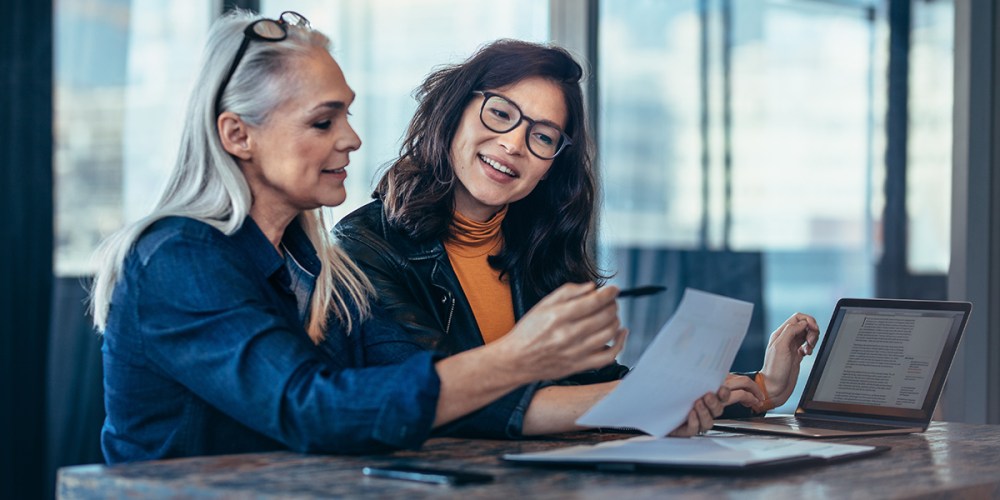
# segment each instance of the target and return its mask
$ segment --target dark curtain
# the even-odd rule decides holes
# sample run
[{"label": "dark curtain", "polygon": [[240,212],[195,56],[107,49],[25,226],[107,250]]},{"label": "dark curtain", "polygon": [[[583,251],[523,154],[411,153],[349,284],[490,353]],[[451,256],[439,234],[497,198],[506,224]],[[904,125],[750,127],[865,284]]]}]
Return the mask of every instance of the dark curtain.
[{"label": "dark curtain", "polygon": [[668,290],[663,294],[620,301],[621,318],[626,327],[630,329],[630,337],[621,358],[625,365],[634,365],[643,351],[674,312],[686,288],[693,288],[753,303],[754,309],[748,331],[732,367],[731,371],[756,371],[762,364],[766,339],[764,325],[763,270],[762,257],[759,252],[743,252],[696,250],[677,250],[653,248],[624,248],[614,250],[614,268],[619,270],[613,282],[623,287],[651,284],[667,285]]},{"label": "dark curtain", "polygon": [[103,372],[100,337],[93,328],[90,316],[86,314],[88,291],[92,280],[88,278],[60,277],[54,281],[52,304],[52,326],[49,338],[47,385],[48,419],[47,431],[49,440],[46,463],[46,497],[53,497],[57,469],[62,466],[104,462],[100,447],[100,431],[104,420],[103,393]]},{"label": "dark curtain", "polygon": [[0,316],[0,406],[0,490],[5,498],[40,498],[44,490],[46,346],[48,338],[53,256],[52,133],[52,1],[15,0],[4,4],[5,27],[0,32],[0,167]]}]

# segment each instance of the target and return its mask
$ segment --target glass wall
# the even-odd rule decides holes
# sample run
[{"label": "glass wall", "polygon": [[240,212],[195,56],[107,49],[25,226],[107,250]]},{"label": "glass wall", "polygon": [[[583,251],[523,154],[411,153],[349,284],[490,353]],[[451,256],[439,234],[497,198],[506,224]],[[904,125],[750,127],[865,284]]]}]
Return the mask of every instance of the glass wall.
[{"label": "glass wall", "polygon": [[[888,29],[884,3],[872,1],[690,0],[671,2],[600,2],[599,53],[600,159],[605,199],[598,241],[606,268],[617,273],[613,281],[626,285],[650,282],[699,287],[755,302],[761,310],[743,349],[762,354],[768,334],[794,311],[813,314],[824,329],[839,297],[875,297],[875,266],[881,256],[881,226],[883,206]],[[909,196],[910,267],[938,272],[946,270],[948,258],[950,123],[950,71],[951,15],[951,2],[915,2],[911,76],[911,124]],[[683,290],[677,289],[658,299],[624,305],[623,318],[633,332],[623,360],[633,362],[676,304]],[[781,410],[793,411],[799,392]],[[803,380],[811,366],[811,357],[803,365]]]}]

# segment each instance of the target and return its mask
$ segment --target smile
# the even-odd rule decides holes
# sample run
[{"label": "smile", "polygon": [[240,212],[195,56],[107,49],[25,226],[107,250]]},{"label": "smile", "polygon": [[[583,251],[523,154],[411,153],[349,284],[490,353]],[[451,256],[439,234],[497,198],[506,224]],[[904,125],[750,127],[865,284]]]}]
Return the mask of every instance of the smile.
[{"label": "smile", "polygon": [[323,169],[322,172],[325,173],[340,174],[345,172],[345,168],[343,166],[342,168],[334,169]]},{"label": "smile", "polygon": [[486,157],[482,155],[479,155],[479,159],[491,167],[495,170],[514,178],[518,177],[516,173],[511,169],[500,163]]}]

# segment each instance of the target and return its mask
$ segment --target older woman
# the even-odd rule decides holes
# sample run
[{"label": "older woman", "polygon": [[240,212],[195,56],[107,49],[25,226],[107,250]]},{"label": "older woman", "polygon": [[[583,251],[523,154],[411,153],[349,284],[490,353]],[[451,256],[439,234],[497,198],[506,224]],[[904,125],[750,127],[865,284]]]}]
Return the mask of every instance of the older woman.
[{"label": "older woman", "polygon": [[[463,419],[530,383],[608,364],[620,349],[622,336],[612,290],[601,290],[592,285],[565,285],[544,299],[507,341],[444,359],[425,350],[369,304],[370,283],[338,248],[330,243],[319,208],[342,204],[349,157],[362,143],[347,120],[354,93],[328,50],[328,38],[312,29],[301,15],[287,12],[272,20],[237,11],[218,20],[211,29],[200,74],[191,97],[179,152],[169,184],[151,214],[115,234],[102,245],[92,302],[95,325],[103,332],[106,419],[101,438],[107,462],[282,449],[319,452],[359,452],[419,446],[435,428]],[[398,359],[392,364],[367,358],[390,348]]]},{"label": "older woman", "polygon": [[[566,282],[598,283],[603,280],[588,246],[595,213],[595,181],[581,89],[582,68],[561,48],[503,39],[484,47],[463,63],[449,66],[430,74],[418,90],[418,110],[410,123],[399,158],[391,164],[375,190],[375,201],[344,218],[333,231],[343,247],[367,275],[376,290],[381,304],[425,348],[456,354],[499,342],[518,329],[541,298]],[[761,372],[727,377],[726,384],[733,392],[727,416],[738,416],[780,405],[791,394],[802,356],[810,354],[819,332],[814,318],[797,313],[773,333]],[[524,417],[523,433],[530,434],[575,429],[574,420],[614,386],[627,369],[612,363],[600,369],[581,372],[560,383],[537,390]],[[681,435],[704,429],[711,419],[697,416],[709,399],[696,401],[687,421],[678,431]]]}]

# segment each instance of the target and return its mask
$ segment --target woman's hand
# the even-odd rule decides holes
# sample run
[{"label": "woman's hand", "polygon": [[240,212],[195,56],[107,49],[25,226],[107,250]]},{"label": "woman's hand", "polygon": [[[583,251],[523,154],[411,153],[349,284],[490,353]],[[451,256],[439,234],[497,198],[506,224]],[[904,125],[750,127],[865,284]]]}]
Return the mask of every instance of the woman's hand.
[{"label": "woman's hand", "polygon": [[598,368],[611,363],[623,347],[627,331],[620,326],[616,298],[619,288],[612,286],[598,288],[592,283],[563,285],[544,298],[519,321],[511,332],[490,345],[505,356],[512,370],[517,370],[526,382],[531,381],[560,378],[585,370]]},{"label": "woman's hand", "polygon": [[764,365],[760,372],[764,377],[767,394],[773,406],[779,406],[785,403],[793,391],[799,373],[800,363],[804,357],[811,354],[818,341],[819,329],[816,320],[812,316],[801,313],[795,313],[771,334],[765,354]]},{"label": "woman's hand", "polygon": [[[519,321],[511,332],[492,343],[447,357],[435,363],[441,386],[434,426],[442,425],[482,407],[519,386],[534,381],[561,378],[581,371],[602,367],[612,362],[623,347],[627,331],[620,328],[615,300],[618,290],[615,286],[597,289],[593,283],[564,285],[545,297]],[[562,419],[529,428],[551,432],[555,429],[574,429],[573,411],[582,412],[596,401],[597,393],[576,390],[569,400],[556,400],[556,406],[568,403],[578,405],[571,408],[543,408],[542,419],[561,414]],[[611,389],[603,385],[599,389],[605,392]],[[531,414],[525,419],[535,422]]]},{"label": "woman's hand", "polygon": [[728,399],[723,402],[725,406],[736,403],[749,407],[757,406],[766,399],[766,396],[754,380],[748,376],[729,373],[723,383],[723,387],[728,388],[730,392]]},{"label": "woman's hand", "polygon": [[675,429],[668,435],[675,437],[687,437],[699,434],[711,429],[714,424],[714,419],[720,415],[731,396],[729,388],[724,385],[715,393],[707,393],[696,401],[688,415],[686,422]]}]

